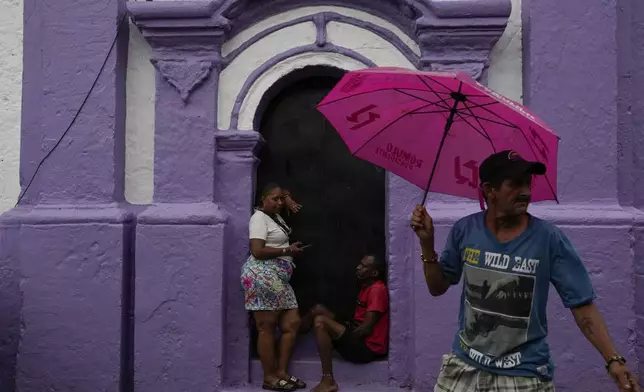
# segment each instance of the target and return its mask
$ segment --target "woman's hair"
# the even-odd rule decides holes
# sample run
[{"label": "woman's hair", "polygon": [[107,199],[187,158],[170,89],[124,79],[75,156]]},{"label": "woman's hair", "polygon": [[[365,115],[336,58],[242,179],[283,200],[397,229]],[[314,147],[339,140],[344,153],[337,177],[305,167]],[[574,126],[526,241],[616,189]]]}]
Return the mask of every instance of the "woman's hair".
[{"label": "woman's hair", "polygon": [[277,183],[267,183],[262,189],[262,191],[259,196],[258,205],[261,206],[264,199],[266,197],[272,192],[276,189],[281,188]]}]

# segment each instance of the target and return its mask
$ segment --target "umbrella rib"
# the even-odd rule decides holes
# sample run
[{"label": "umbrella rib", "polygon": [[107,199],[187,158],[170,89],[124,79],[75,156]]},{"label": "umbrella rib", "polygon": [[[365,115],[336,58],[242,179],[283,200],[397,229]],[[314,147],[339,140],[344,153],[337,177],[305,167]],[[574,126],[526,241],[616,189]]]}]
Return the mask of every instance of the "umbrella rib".
[{"label": "umbrella rib", "polygon": [[[436,83],[440,85],[448,90],[452,90],[439,81],[430,76],[424,76]],[[465,95],[468,97],[486,98],[490,98],[490,96],[488,95],[469,94],[468,94]]]},{"label": "umbrella rib", "polygon": [[[513,124],[497,114],[484,107],[480,108],[503,121],[507,122],[508,126],[519,129],[521,128]],[[547,130],[545,130],[554,135],[559,139],[560,139],[560,137],[552,132]],[[492,120],[490,120],[483,117],[479,117],[482,119],[492,122],[495,122]],[[505,125],[506,124],[502,124],[498,123],[501,125]],[[535,122],[531,121],[529,121],[533,123]]]},{"label": "umbrella rib", "polygon": [[505,124],[494,120],[488,119],[484,117],[478,116],[473,114],[465,113],[461,113],[464,115],[485,121],[486,121],[502,126],[514,129],[518,129],[518,127],[512,124]]},{"label": "umbrella rib", "polygon": [[[429,76],[425,76],[425,77],[433,82],[438,84],[442,86],[444,88],[449,91],[451,91],[453,90],[449,88],[439,81],[435,79],[434,78]],[[459,88],[459,93],[461,89],[461,87],[463,82],[459,80],[460,83]]]},{"label": "umbrella rib", "polygon": [[423,79],[421,75],[418,75],[418,77],[425,86],[432,92],[437,95],[445,105],[445,106],[450,107],[449,103],[440,97],[436,91]]},{"label": "umbrella rib", "polygon": [[469,106],[471,108],[481,108],[486,106],[490,106],[495,104],[499,104],[499,102],[497,101],[492,101],[494,102],[490,102],[482,104],[477,104]]},{"label": "umbrella rib", "polygon": [[488,134],[483,129],[483,133],[479,130],[462,116],[460,112],[458,112],[457,111],[456,116],[458,116],[473,129],[480,135],[487,140],[492,144],[492,141]]},{"label": "umbrella rib", "polygon": [[416,112],[413,114],[429,114],[444,113],[448,113],[452,110],[450,109],[445,109],[441,110],[432,111],[422,112]]},{"label": "umbrella rib", "polygon": [[[396,88],[392,89],[394,90],[405,95],[409,96],[422,101],[428,103],[439,106],[439,102],[432,102],[424,98],[416,96],[401,89]],[[444,108],[447,110],[449,110],[448,106]],[[419,91],[423,91],[424,93],[424,90],[417,90]],[[440,98],[439,96],[439,100],[443,100]]]},{"label": "umbrella rib", "polygon": [[[481,117],[481,119],[495,123],[513,128],[519,130],[519,131],[526,141],[527,144],[533,154],[534,158],[538,160],[536,153],[530,142],[523,129],[513,124],[501,117],[495,113],[484,107],[480,107],[480,108],[494,116],[506,122],[508,124],[503,124],[498,122]],[[558,198],[546,173],[544,176],[554,198],[557,203],[559,203]]]},{"label": "umbrella rib", "polygon": [[[348,99],[363,95],[374,93],[391,90],[395,90],[398,88],[392,87],[387,87],[385,88],[377,89],[358,93],[327,102],[316,105],[316,109],[317,108],[342,101]],[[405,90],[416,91],[427,92],[427,90],[418,88],[419,89],[411,88],[405,88]]]},{"label": "umbrella rib", "polygon": [[[488,137],[491,143],[491,138],[487,132],[485,128],[481,123],[477,117],[473,112],[470,107],[466,104],[464,104],[464,106],[467,110],[470,113],[477,123],[481,128],[481,129]],[[492,143],[493,150],[495,150],[494,146]],[[463,119],[464,121],[465,119],[465,118],[461,116]]]},{"label": "umbrella rib", "polygon": [[404,114],[392,121],[371,137],[360,146],[352,155],[356,155],[360,150],[375,138],[397,122],[404,118],[408,115],[411,114],[415,114],[416,110],[421,110],[427,107],[431,106],[431,104],[427,104],[422,106],[415,110]]},{"label": "umbrella rib", "polygon": [[[506,122],[506,126],[514,127],[515,128],[519,128],[514,124],[512,123],[495,113],[491,111],[485,107],[479,107],[483,110],[489,113],[497,118],[502,121]],[[487,120],[490,121],[494,121],[492,120]],[[480,117],[484,119],[486,118]],[[499,125],[503,125],[505,124],[501,124]]]}]

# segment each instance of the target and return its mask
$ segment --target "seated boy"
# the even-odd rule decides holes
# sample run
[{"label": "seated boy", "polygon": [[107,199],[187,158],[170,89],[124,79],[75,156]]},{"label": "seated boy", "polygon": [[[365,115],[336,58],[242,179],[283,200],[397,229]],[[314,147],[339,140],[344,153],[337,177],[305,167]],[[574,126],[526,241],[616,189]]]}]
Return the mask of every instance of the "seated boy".
[{"label": "seated boy", "polygon": [[357,299],[357,304],[353,318],[349,323],[340,323],[332,313],[321,305],[314,306],[310,316],[313,317],[317,345],[322,367],[322,380],[311,392],[334,392],[338,390],[338,386],[333,376],[332,361],[332,352],[333,348],[347,361],[355,363],[368,363],[385,356],[388,348],[389,312],[389,303],[388,290],[384,280],[386,272],[386,263],[372,255],[366,255],[361,261],[356,270],[356,275],[362,286]]}]

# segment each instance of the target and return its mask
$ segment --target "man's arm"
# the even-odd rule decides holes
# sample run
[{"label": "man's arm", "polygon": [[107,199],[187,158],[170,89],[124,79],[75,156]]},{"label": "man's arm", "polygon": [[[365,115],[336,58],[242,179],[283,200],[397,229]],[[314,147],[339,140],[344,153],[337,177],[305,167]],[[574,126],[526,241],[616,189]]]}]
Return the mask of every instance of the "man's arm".
[{"label": "man's arm", "polygon": [[365,338],[371,335],[373,328],[378,321],[382,317],[382,313],[377,311],[367,311],[363,323],[352,332],[362,338]]},{"label": "man's arm", "polygon": [[579,256],[570,241],[559,229],[555,229],[551,235],[553,256],[551,272],[551,280],[563,302],[564,306],[570,308],[577,324],[585,336],[610,365],[608,369],[609,373],[621,392],[640,392],[636,379],[624,363],[617,360],[617,352],[602,317],[594,303],[595,295],[590,278]]},{"label": "man's arm", "polygon": [[451,280],[444,275],[441,267],[438,261],[438,256],[434,249],[433,237],[431,241],[421,241],[421,249],[424,257],[423,264],[424,277],[429,291],[432,296],[440,296],[446,293],[451,285]]},{"label": "man's arm", "polygon": [[[606,362],[618,355],[617,351],[611,338],[610,338],[608,330],[600,313],[596,306],[592,303],[577,307],[571,309],[576,322],[586,338],[600,353]],[[608,369],[609,373],[617,384],[621,391],[628,391],[639,392],[639,387],[636,379],[625,365],[617,361],[613,361]]]},{"label": "man's arm", "polygon": [[576,322],[580,329],[588,340],[599,352],[603,357],[605,361],[617,354],[617,352],[601,315],[595,304],[591,303],[589,304],[573,308],[571,310]]}]

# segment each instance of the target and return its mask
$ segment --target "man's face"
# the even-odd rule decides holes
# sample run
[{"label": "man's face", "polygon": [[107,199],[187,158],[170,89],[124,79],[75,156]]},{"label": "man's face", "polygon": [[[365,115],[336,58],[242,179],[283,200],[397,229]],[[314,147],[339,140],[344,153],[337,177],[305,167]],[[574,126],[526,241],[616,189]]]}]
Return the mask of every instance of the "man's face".
[{"label": "man's face", "polygon": [[366,256],[362,258],[362,259],[356,269],[356,275],[359,281],[365,280],[369,279],[374,278],[379,274],[374,267],[374,261],[373,256]]},{"label": "man's face", "polygon": [[498,189],[491,189],[488,193],[488,200],[496,209],[500,213],[505,216],[516,216],[526,214],[531,198],[532,175],[526,174],[515,178],[503,181]]}]

